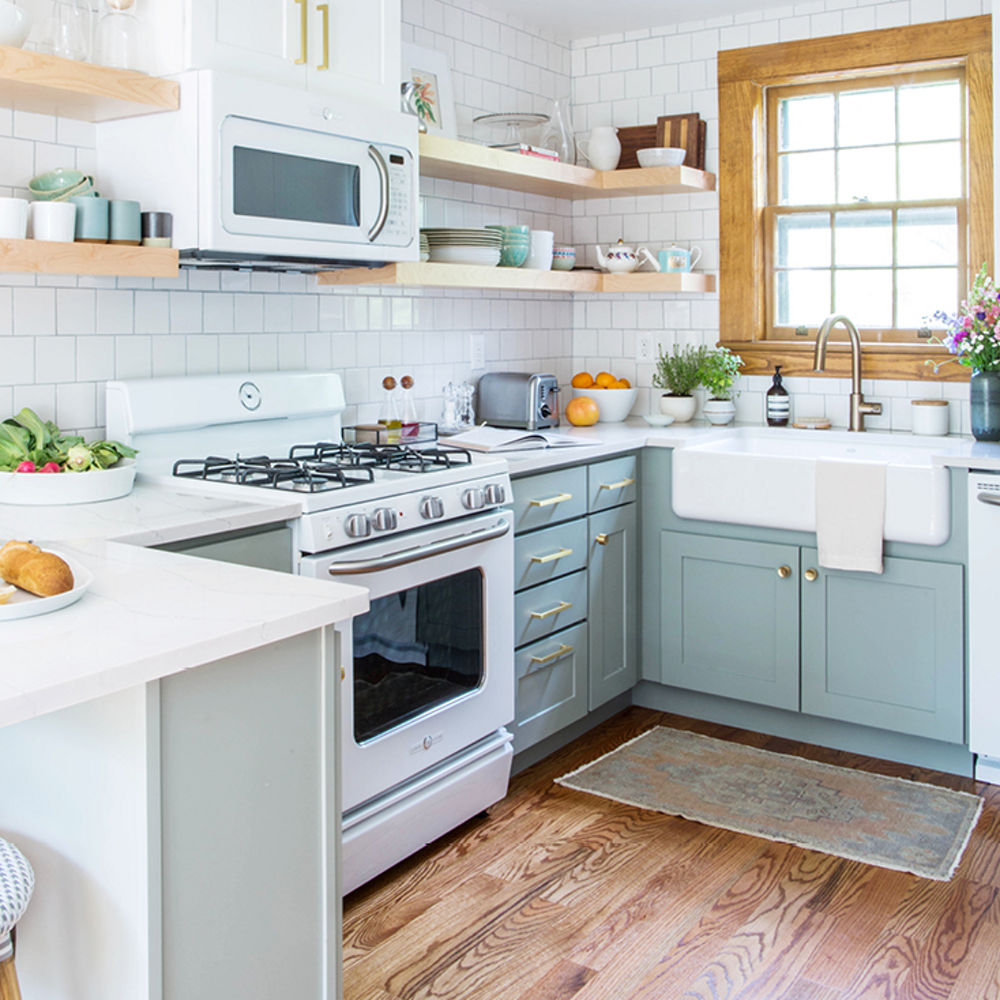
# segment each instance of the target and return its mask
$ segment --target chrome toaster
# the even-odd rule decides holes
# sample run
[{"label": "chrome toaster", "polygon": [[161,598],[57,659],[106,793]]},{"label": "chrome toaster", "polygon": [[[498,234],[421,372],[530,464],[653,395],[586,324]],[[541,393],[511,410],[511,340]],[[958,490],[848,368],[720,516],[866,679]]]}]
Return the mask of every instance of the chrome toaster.
[{"label": "chrome toaster", "polygon": [[538,430],[559,426],[558,381],[553,374],[532,374],[512,372],[485,373],[478,382],[477,421],[498,427],[517,428],[527,430]]}]

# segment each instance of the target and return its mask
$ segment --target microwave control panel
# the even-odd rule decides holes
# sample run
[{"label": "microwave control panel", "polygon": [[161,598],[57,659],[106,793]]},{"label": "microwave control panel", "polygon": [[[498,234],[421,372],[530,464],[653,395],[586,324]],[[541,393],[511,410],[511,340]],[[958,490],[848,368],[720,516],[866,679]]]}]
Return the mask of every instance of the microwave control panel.
[{"label": "microwave control panel", "polygon": [[415,236],[414,162],[409,154],[393,149],[383,149],[389,176],[389,207],[385,226],[374,242],[392,245],[407,246]]}]

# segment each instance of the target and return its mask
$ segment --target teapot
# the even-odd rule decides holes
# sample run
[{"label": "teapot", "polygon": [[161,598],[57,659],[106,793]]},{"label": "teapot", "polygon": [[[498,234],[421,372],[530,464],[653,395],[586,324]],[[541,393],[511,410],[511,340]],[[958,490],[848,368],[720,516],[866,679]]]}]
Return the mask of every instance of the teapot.
[{"label": "teapot", "polygon": [[663,250],[659,251],[658,257],[661,270],[665,272],[678,273],[687,273],[692,271],[700,259],[703,252],[697,246],[689,250],[673,244]]},{"label": "teapot", "polygon": [[605,253],[600,246],[595,246],[599,266],[611,273],[626,273],[634,271],[644,262],[650,263],[654,271],[660,271],[660,266],[655,256],[646,247],[640,247],[635,250],[625,244],[620,240]]}]

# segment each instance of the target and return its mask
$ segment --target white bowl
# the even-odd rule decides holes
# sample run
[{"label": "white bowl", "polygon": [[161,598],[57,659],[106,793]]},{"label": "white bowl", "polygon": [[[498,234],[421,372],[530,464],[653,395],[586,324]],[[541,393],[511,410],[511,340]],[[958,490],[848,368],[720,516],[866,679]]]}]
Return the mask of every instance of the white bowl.
[{"label": "white bowl", "polygon": [[643,418],[651,427],[664,427],[668,426],[674,422],[674,417],[668,414],[658,413],[645,414]]},{"label": "white bowl", "polygon": [[677,166],[683,164],[686,154],[686,149],[674,147],[650,147],[637,150],[637,158],[641,167]]},{"label": "white bowl", "polygon": [[597,405],[600,413],[599,422],[606,423],[615,423],[625,421],[637,397],[638,388],[620,389],[600,389],[596,388],[584,389],[572,388],[573,398],[584,396],[591,398]]},{"label": "white bowl", "polygon": [[134,459],[121,459],[108,470],[93,470],[84,472],[34,473],[0,472],[0,504],[37,505],[57,505],[99,502],[127,495],[132,490],[136,472]]}]

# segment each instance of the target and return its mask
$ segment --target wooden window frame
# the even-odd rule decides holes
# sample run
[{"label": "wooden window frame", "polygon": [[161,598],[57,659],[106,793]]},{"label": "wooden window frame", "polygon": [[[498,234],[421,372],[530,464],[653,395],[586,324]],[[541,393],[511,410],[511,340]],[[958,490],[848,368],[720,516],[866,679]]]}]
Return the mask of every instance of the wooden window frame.
[{"label": "wooden window frame", "polygon": [[[967,86],[967,185],[969,209],[967,287],[983,261],[993,271],[993,157],[991,16],[984,16],[718,52],[720,237],[720,341],[743,357],[746,374],[768,374],[780,363],[784,374],[822,377],[812,369],[813,342],[765,339],[767,282],[765,221],[767,173],[766,90],[770,87],[818,80],[901,72],[937,66],[946,61],[964,67]],[[866,342],[864,377],[961,381],[969,377],[965,367],[954,363],[937,366],[952,355],[936,345]],[[835,348],[828,354],[826,378],[850,375],[850,351]]]}]

